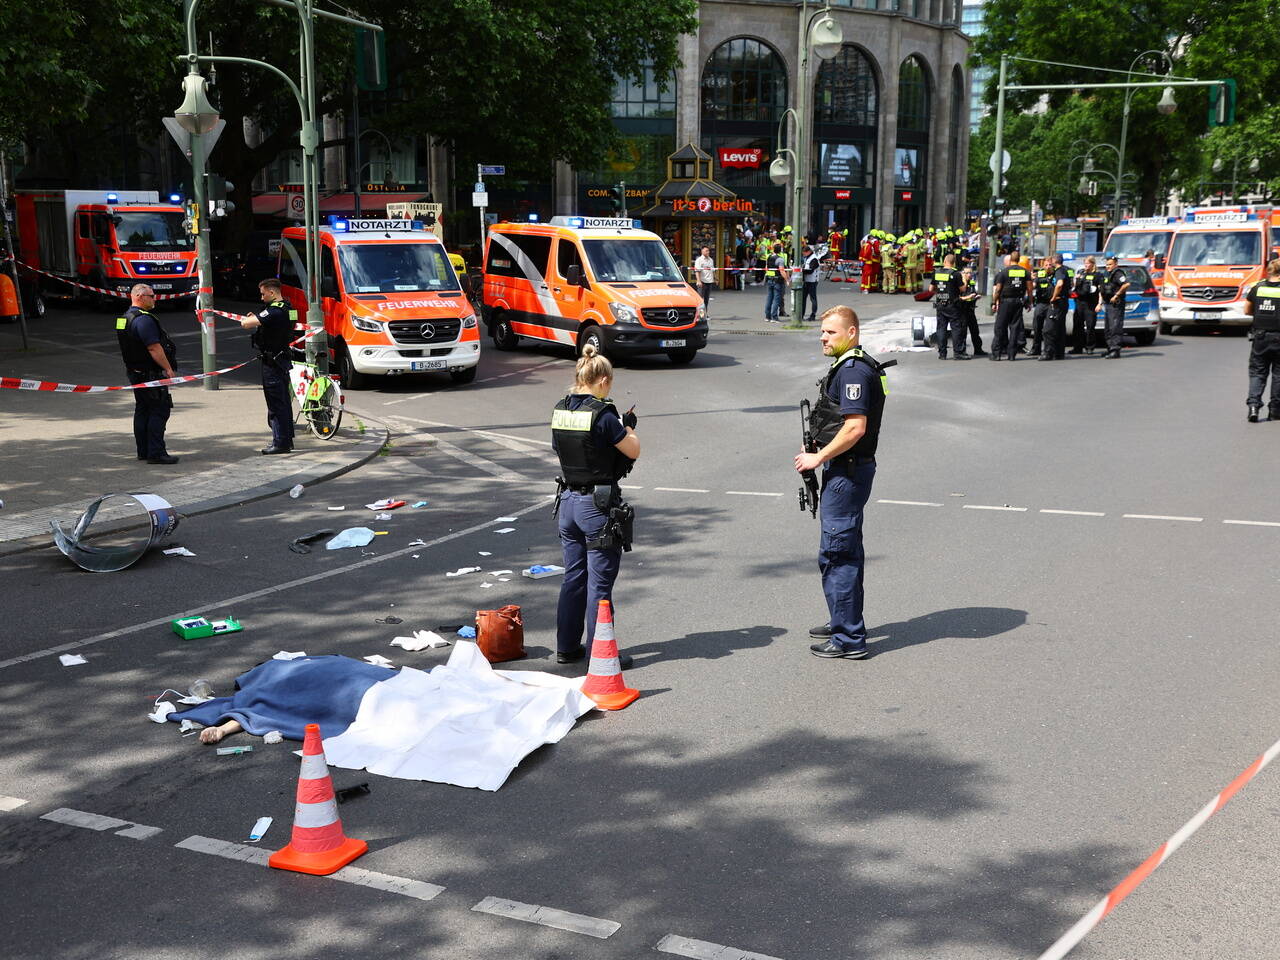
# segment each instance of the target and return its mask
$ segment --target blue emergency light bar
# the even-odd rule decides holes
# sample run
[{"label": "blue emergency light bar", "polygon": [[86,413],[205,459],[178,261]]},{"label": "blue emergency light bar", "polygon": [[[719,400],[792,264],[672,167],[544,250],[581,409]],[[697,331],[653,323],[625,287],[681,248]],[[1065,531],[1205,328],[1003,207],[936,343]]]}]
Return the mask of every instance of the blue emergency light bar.
[{"label": "blue emergency light bar", "polygon": [[420,221],[396,218],[384,219],[362,218],[348,218],[330,213],[327,218],[328,225],[334,233],[363,232],[406,232],[427,230],[425,224]]},{"label": "blue emergency light bar", "polygon": [[551,223],[557,225],[567,226],[579,229],[643,229],[642,221],[638,219],[624,218],[574,216],[568,217],[556,216],[552,218]]},{"label": "blue emergency light bar", "polygon": [[118,195],[115,193],[108,193],[106,196],[106,204],[114,204],[118,203]]},{"label": "blue emergency light bar", "polygon": [[180,194],[176,193],[171,193],[169,196],[170,203],[176,204],[180,203],[182,199]]},{"label": "blue emergency light bar", "polygon": [[1190,211],[1186,216],[1186,223],[1224,223],[1257,221],[1258,217],[1256,212],[1238,208],[1210,208]]},{"label": "blue emergency light bar", "polygon": [[539,215],[536,213],[530,213],[528,216],[528,221],[532,223],[539,222]]}]

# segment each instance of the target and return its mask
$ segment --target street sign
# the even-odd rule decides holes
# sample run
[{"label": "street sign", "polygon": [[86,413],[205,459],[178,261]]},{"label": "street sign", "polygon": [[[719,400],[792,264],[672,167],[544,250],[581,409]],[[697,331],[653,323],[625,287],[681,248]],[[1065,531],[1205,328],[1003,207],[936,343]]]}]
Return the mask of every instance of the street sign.
[{"label": "street sign", "polygon": [[[163,117],[162,122],[179,147],[188,158],[191,154],[191,140],[192,134],[184,130],[175,117]],[[226,126],[226,121],[220,118],[211,130],[201,135],[205,156],[209,155]]]},{"label": "street sign", "polygon": [[305,212],[305,197],[302,193],[290,194],[289,201],[289,207],[291,214],[299,218],[303,217]]},{"label": "street sign", "polygon": [[481,175],[488,176],[505,176],[505,165],[480,165],[480,171]]},{"label": "street sign", "polygon": [[1021,210],[1010,210],[1003,218],[1005,225],[1019,225],[1029,223],[1031,218],[1029,214]]},{"label": "street sign", "polygon": [[[1009,170],[1011,163],[1011,156],[1006,149],[1002,153],[1002,162],[1000,172],[1003,174]],[[996,154],[993,152],[989,159],[988,165],[994,174],[996,166]]]},{"label": "street sign", "polygon": [[472,195],[473,207],[486,207],[488,204],[488,193],[486,192],[475,191]]}]

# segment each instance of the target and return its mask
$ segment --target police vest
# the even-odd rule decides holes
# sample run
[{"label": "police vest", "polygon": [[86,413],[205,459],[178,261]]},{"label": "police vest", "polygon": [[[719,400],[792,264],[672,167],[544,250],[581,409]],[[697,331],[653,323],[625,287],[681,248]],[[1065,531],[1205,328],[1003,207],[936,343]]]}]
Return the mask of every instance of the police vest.
[{"label": "police vest", "polygon": [[832,364],[826,375],[819,382],[819,395],[811,410],[809,426],[818,449],[822,449],[836,437],[844,422],[844,415],[840,410],[840,403],[829,396],[829,388],[836,374],[846,363],[859,361],[868,365],[878,376],[879,389],[876,396],[872,398],[872,411],[868,415],[867,432],[852,449],[832,459],[831,463],[848,463],[858,456],[868,457],[874,455],[877,446],[881,413],[888,390],[887,377],[881,364],[855,347]]},{"label": "police vest", "polygon": [[782,258],[778,255],[770,254],[766,260],[767,268],[764,275],[768,279],[776,278],[778,275],[778,267],[781,263]]},{"label": "police vest", "polygon": [[1025,268],[1017,267],[1011,267],[1006,269],[1006,284],[1009,288],[1008,293],[1019,299],[1025,297],[1027,286],[1028,274]]},{"label": "police vest", "polygon": [[[262,324],[254,329],[251,336],[251,343],[265,358],[274,360],[285,351],[293,337],[293,332],[297,319],[297,312],[289,309],[286,301],[278,300],[269,304],[267,308],[257,314]],[[286,322],[267,324],[263,314],[276,313],[278,318]]]},{"label": "police vest", "polygon": [[1075,286],[1077,297],[1091,303],[1095,297],[1098,291],[1098,285],[1097,274],[1092,272],[1077,274]]},{"label": "police vest", "polygon": [[150,316],[156,323],[159,334],[159,342],[172,370],[176,364],[176,346],[163,329],[154,314],[132,305],[123,316],[116,318],[116,332],[121,352],[126,368],[132,374],[137,373],[146,374],[148,379],[156,379],[150,374],[163,372],[161,368],[153,359],[147,347],[134,331],[133,322],[140,315]]},{"label": "police vest", "polygon": [[570,396],[565,396],[554,406],[551,424],[554,450],[559,457],[563,480],[572,487],[614,483],[628,474],[634,461],[622,455],[614,446],[602,447],[592,441],[592,435],[601,415],[607,411],[618,412],[613,403],[589,395],[577,409],[569,409]]},{"label": "police vest", "polygon": [[1261,281],[1253,289],[1251,294],[1253,301],[1253,330],[1261,332],[1280,332],[1280,279]]},{"label": "police vest", "polygon": [[1101,285],[1101,294],[1108,301],[1116,295],[1122,286],[1128,282],[1128,277],[1121,268],[1117,268],[1106,276]]},{"label": "police vest", "polygon": [[959,276],[955,269],[943,267],[935,271],[932,278],[936,289],[935,299],[939,306],[948,305],[958,296]]},{"label": "police vest", "polygon": [[[1064,304],[1069,301],[1074,280],[1074,272],[1072,269],[1063,267],[1066,275],[1062,293],[1059,298],[1059,302]],[[1052,297],[1053,291],[1056,287],[1057,283],[1055,270],[1055,277],[1050,284],[1050,297]]]}]

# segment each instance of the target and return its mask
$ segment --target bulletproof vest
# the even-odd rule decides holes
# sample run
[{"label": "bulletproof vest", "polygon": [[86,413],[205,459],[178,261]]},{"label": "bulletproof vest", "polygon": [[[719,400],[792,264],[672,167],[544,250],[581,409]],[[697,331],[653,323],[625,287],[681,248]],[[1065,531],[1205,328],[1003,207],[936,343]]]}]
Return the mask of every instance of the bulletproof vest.
[{"label": "bulletproof vest", "polygon": [[935,270],[932,278],[936,287],[935,302],[939,305],[948,305],[958,297],[959,275],[953,268],[942,267]]},{"label": "bulletproof vest", "polygon": [[1046,269],[1042,269],[1036,272],[1035,277],[1036,286],[1034,298],[1036,303],[1041,303],[1045,304],[1049,303],[1053,288],[1053,271]]},{"label": "bulletproof vest", "polygon": [[1109,299],[1115,296],[1119,290],[1127,281],[1127,277],[1121,268],[1116,268],[1115,270],[1105,275],[1104,281],[1101,285],[1101,291],[1104,298]]},{"label": "bulletproof vest", "polygon": [[[284,352],[293,337],[293,330],[297,315],[295,311],[289,309],[286,301],[278,300],[268,304],[268,309],[282,315],[287,322],[268,325],[264,322],[252,332],[251,343],[259,352],[272,358]],[[268,311],[260,311],[258,319],[262,320],[261,313]]]},{"label": "bulletproof vest", "polygon": [[1098,284],[1096,272],[1086,272],[1077,275],[1076,279],[1075,288],[1078,295],[1088,300],[1092,298],[1097,291]]},{"label": "bulletproof vest", "polygon": [[1253,327],[1254,331],[1280,332],[1280,279],[1261,282],[1253,288],[1254,305],[1253,310]]},{"label": "bulletproof vest", "polygon": [[1005,272],[1006,278],[1004,286],[1008,289],[1002,292],[1017,298],[1024,298],[1027,292],[1028,272],[1024,267],[1008,267]]},{"label": "bulletproof vest", "polygon": [[590,396],[586,397],[577,409],[569,409],[570,396],[565,396],[553,408],[552,426],[553,447],[559,458],[563,478],[571,487],[613,483],[627,475],[633,462],[612,446],[602,447],[592,441],[592,435],[601,415],[607,411],[618,412],[613,403]]},{"label": "bulletproof vest", "polygon": [[133,320],[140,315],[149,315],[156,323],[160,337],[159,342],[172,370],[176,362],[176,346],[164,331],[155,315],[135,306],[131,306],[124,315],[116,318],[116,331],[119,344],[126,368],[130,373],[137,371],[145,373],[160,372],[160,368],[151,356],[146,346],[133,331]]},{"label": "bulletproof vest", "polygon": [[851,450],[832,459],[831,463],[844,463],[852,461],[857,456],[869,457],[875,454],[883,404],[888,391],[886,375],[878,362],[864,354],[861,348],[855,347],[832,364],[826,375],[819,382],[819,395],[812,407],[809,426],[819,450],[834,439],[844,423],[844,415],[840,410],[839,400],[831,398],[829,394],[830,385],[839,369],[849,362],[862,362],[871,367],[878,375],[879,388],[878,395],[873,398],[872,411],[868,415],[867,430],[863,437]]},{"label": "bulletproof vest", "polygon": [[[1072,291],[1074,272],[1072,269],[1063,267],[1065,274],[1063,289],[1060,299],[1063,301],[1069,300]],[[1057,283],[1057,270],[1050,282],[1050,296]]]},{"label": "bulletproof vest", "polygon": [[778,276],[778,267],[781,265],[782,257],[770,253],[766,260],[766,264],[767,268],[765,272],[766,278],[774,278]]}]

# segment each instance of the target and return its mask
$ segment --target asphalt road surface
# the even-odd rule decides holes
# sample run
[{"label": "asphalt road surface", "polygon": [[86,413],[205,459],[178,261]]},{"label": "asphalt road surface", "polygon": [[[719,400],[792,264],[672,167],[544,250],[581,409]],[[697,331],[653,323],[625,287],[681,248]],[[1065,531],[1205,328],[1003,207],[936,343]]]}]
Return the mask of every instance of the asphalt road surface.
[{"label": "asphalt road surface", "polygon": [[[287,842],[298,764],[289,742],[229,758],[144,718],[152,697],[205,676],[224,694],[235,676],[279,650],[383,656],[420,668],[444,661],[447,650],[407,654],[387,644],[399,631],[469,621],[475,609],[521,603],[531,657],[515,668],[553,670],[555,580],[444,578],[457,567],[512,568],[559,559],[550,506],[549,410],[572,378],[569,356],[526,344],[512,354],[486,349],[474,386],[407,380],[348,396],[353,410],[394,427],[389,454],[296,500],[282,497],[185,520],[175,536],[196,558],[149,557],[123,574],[88,576],[51,549],[1,557],[0,660],[95,636],[80,667],[46,656],[0,668],[0,837],[0,923],[10,960],[374,957],[524,958],[765,957],[785,960],[1034,958],[1280,736],[1276,705],[1280,423],[1245,424],[1245,337],[1168,335],[1115,361],[941,363],[930,353],[898,355],[865,526],[871,658],[858,662],[812,658],[806,629],[826,618],[816,566],[817,523],[796,506],[797,404],[823,372],[815,333],[718,334],[690,368],[644,358],[619,368],[614,397],[637,410],[644,454],[629,480],[638,536],[616,587],[619,644],[637,660],[626,679],[644,695],[624,712],[589,715],[558,744],[535,752],[496,794],[333,769],[337,787],[368,780],[373,792],[340,808],[346,830],[371,846],[355,866],[403,881],[342,882],[291,874],[189,848],[191,836],[240,845],[258,816],[276,818],[264,848]],[[1267,768],[1093,932],[1071,956],[1125,960],[1275,957],[1280,770]],[[293,536],[367,521],[363,505],[385,495],[430,502],[372,526],[390,531],[365,550],[288,552]],[[184,643],[157,621],[195,610],[242,619],[244,633]],[[530,921],[473,909],[491,897],[545,908]]]}]

